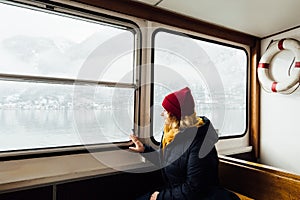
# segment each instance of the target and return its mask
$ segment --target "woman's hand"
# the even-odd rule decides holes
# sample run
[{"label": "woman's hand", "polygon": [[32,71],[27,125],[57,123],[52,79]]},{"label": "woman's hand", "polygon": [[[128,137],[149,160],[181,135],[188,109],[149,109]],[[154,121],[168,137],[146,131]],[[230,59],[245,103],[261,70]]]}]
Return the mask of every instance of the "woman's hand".
[{"label": "woman's hand", "polygon": [[151,196],[150,200],[156,200],[159,193],[157,190],[156,192],[154,192]]},{"label": "woman's hand", "polygon": [[133,147],[129,147],[130,150],[141,153],[144,152],[145,149],[143,144],[139,139],[138,137],[132,134],[130,135],[131,143],[132,144],[136,145]]}]

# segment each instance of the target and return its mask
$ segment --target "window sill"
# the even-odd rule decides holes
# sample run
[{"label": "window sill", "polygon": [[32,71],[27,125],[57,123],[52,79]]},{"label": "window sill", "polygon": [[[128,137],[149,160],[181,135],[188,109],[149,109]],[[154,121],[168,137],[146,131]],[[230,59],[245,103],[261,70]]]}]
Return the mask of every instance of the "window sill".
[{"label": "window sill", "polygon": [[150,167],[150,165],[144,162],[140,154],[123,150],[109,151],[93,153],[92,154],[88,153],[72,155],[38,158],[26,159],[22,160],[2,161],[0,167],[0,192],[19,189],[26,187],[32,187],[34,186],[51,184],[59,182],[64,182],[76,179],[80,179],[95,176],[99,176],[124,171],[128,171],[145,167]]},{"label": "window sill", "polygon": [[233,155],[238,154],[251,152],[252,150],[252,146],[246,146],[246,147],[230,148],[223,149],[219,149],[218,152],[221,155]]}]

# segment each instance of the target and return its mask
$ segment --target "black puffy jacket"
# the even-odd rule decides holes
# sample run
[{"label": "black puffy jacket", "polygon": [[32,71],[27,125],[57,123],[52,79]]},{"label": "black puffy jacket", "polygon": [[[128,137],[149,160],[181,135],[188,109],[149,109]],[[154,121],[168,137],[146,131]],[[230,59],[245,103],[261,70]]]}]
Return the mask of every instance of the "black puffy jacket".
[{"label": "black puffy jacket", "polygon": [[[177,134],[172,142],[163,149],[160,148],[158,152],[158,160],[165,182],[165,187],[161,189],[157,199],[160,200],[176,200],[174,199],[182,200],[187,199],[191,200],[195,199],[199,200],[206,197],[213,189],[217,187],[219,183],[218,176],[218,156],[214,144],[218,141],[218,136],[210,122],[206,117],[202,117],[205,123],[205,124],[198,128],[196,127],[189,128],[182,130]],[[146,152],[152,151],[150,147],[146,148]],[[152,160],[157,164],[154,160],[150,158]]]}]

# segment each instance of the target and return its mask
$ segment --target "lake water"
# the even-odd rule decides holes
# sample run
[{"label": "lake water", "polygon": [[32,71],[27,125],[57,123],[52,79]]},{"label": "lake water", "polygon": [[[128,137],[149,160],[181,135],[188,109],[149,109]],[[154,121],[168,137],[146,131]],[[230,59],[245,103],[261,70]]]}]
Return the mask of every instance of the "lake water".
[{"label": "lake water", "polygon": [[125,113],[119,110],[112,111],[74,110],[76,111],[66,110],[53,110],[49,111],[45,110],[0,110],[0,151],[6,151],[20,149],[26,149],[50,147],[78,145],[82,144],[103,143],[121,141],[126,141],[129,139],[129,135],[133,126],[132,117],[131,118]]}]

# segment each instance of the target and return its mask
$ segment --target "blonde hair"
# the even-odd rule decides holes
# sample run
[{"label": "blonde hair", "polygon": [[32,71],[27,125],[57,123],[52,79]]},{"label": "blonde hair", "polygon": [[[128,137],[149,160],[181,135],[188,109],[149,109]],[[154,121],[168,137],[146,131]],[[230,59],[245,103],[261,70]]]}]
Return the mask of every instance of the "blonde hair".
[{"label": "blonde hair", "polygon": [[164,129],[164,135],[162,141],[162,148],[164,148],[170,143],[174,140],[175,137],[182,129],[192,127],[199,127],[203,125],[204,123],[202,118],[198,117],[197,117],[195,112],[191,115],[183,117],[181,120],[178,120],[175,116],[168,112],[167,113],[167,118],[165,122]]},{"label": "blonde hair", "polygon": [[164,130],[167,131],[173,130],[171,131],[173,131],[175,135],[180,131],[180,121],[173,115],[169,112],[167,112],[167,117],[166,122],[164,126]]},{"label": "blonde hair", "polygon": [[187,128],[196,126],[199,127],[204,124],[202,118],[196,116],[196,112],[195,111],[192,115],[186,116],[185,116],[180,120],[178,120],[175,116],[168,112],[167,113],[167,122],[165,125],[166,130],[173,130],[173,131],[175,135],[181,130]]}]

